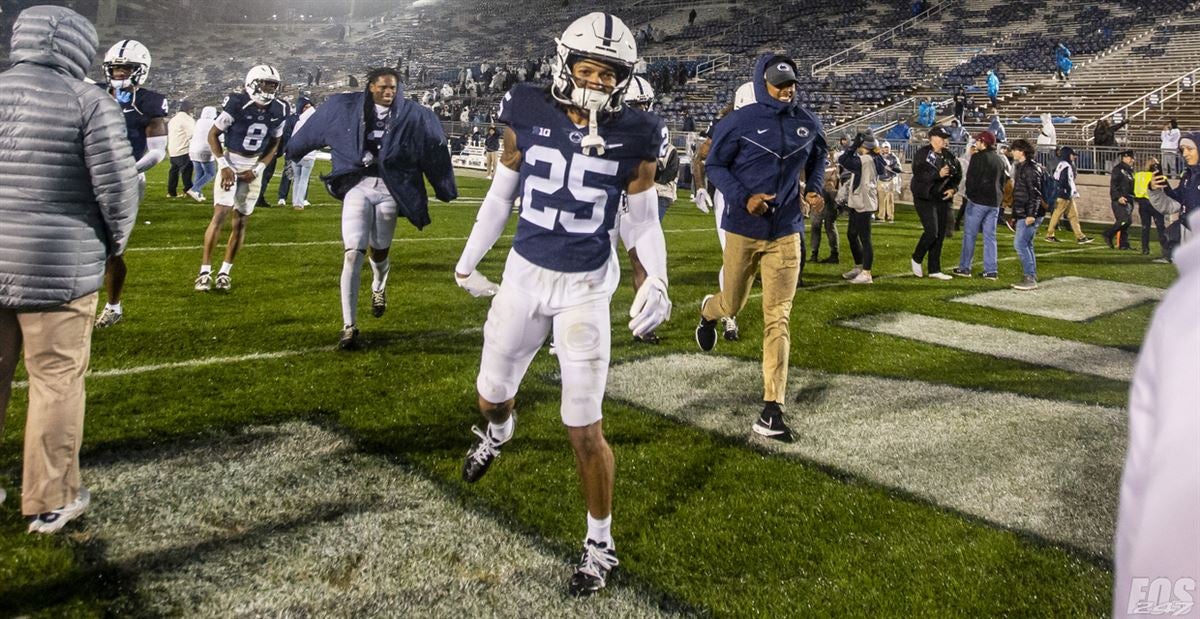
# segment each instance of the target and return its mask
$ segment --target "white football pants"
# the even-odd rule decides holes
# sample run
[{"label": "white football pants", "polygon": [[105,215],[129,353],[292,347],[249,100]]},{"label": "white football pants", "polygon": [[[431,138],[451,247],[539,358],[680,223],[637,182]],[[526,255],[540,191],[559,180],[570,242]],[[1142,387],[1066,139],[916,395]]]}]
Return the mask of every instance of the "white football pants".
[{"label": "white football pants", "polygon": [[[397,222],[397,205],[380,177],[365,177],[347,193],[343,201],[342,220],[342,231],[344,247],[344,262],[341,277],[341,299],[344,325],[355,325],[357,304],[361,278],[361,272],[367,248],[382,249],[390,248]],[[372,264],[374,276],[373,290],[383,290],[390,267],[390,259]]]}]

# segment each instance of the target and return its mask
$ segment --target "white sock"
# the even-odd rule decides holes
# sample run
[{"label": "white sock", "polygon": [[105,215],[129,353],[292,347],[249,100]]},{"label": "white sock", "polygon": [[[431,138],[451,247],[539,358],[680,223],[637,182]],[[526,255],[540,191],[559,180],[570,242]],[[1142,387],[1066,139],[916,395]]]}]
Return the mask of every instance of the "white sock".
[{"label": "white sock", "polygon": [[211,271],[211,265],[209,264],[202,264],[200,268],[200,272],[201,274],[210,273]]},{"label": "white sock", "polygon": [[373,274],[372,290],[375,292],[383,291],[386,286],[387,277],[390,271],[390,258],[386,258],[379,262],[373,260],[369,261]]},{"label": "white sock", "polygon": [[223,262],[220,269],[219,274],[229,274],[232,268],[233,268],[233,264],[228,262]]},{"label": "white sock", "polygon": [[122,308],[119,302],[115,304],[107,303],[106,302],[105,309],[110,310],[118,314],[122,314]]},{"label": "white sock", "polygon": [[358,300],[362,264],[365,259],[364,252],[352,249],[345,252],[343,268],[340,283],[343,319],[344,325],[356,325],[356,308]]},{"label": "white sock", "polygon": [[497,424],[489,422],[489,433],[493,438],[502,443],[508,441],[511,437],[515,428],[514,416],[510,414],[508,419],[503,424]]},{"label": "white sock", "polygon": [[614,548],[613,540],[611,534],[611,525],[612,519],[611,514],[603,519],[596,519],[588,512],[587,519],[588,533],[587,538],[597,542],[606,543],[609,549]]}]

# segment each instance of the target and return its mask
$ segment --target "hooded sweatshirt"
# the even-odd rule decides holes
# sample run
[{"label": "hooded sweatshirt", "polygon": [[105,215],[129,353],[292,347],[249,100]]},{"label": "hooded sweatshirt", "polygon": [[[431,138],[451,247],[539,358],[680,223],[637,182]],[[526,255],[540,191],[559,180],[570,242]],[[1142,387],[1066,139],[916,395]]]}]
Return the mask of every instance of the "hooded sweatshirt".
[{"label": "hooded sweatshirt", "polygon": [[1044,145],[1053,146],[1057,145],[1056,134],[1056,129],[1053,123],[1051,113],[1041,113],[1041,129],[1037,139],[1037,145],[1042,146]]},{"label": "hooded sweatshirt", "polygon": [[[1200,164],[1187,166],[1185,162],[1178,185],[1174,189],[1169,187],[1163,191],[1168,196],[1179,203],[1181,207],[1181,220],[1188,226],[1188,215],[1200,206]],[[1181,134],[1181,139],[1188,139],[1193,141],[1196,145],[1200,146],[1200,132],[1185,132]]]},{"label": "hooded sweatshirt", "polygon": [[1071,147],[1064,146],[1060,151],[1060,161],[1055,170],[1055,177],[1057,180],[1057,186],[1058,192],[1057,199],[1067,200],[1071,200],[1079,196],[1075,182],[1076,172],[1075,168],[1071,161],[1074,151]]},{"label": "hooded sweatshirt", "polygon": [[196,122],[192,139],[189,148],[189,158],[193,161],[208,163],[214,160],[208,141],[208,136],[217,116],[217,109],[213,106],[205,106],[202,110],[199,118]]},{"label": "hooded sweatshirt", "polygon": [[[768,63],[777,59],[775,54],[763,54],[756,62],[753,77],[756,102],[731,112],[716,125],[711,148],[705,163],[707,176],[726,198],[726,213],[721,226],[727,231],[754,239],[773,240],[803,231],[800,202],[803,193],[822,193],[827,147],[821,122],[815,115],[792,102],[782,102],[769,95],[764,76]],[[774,194],[767,212],[759,217],[747,211],[747,202],[753,194]],[[806,180],[802,191],[797,180],[803,171]]]}]

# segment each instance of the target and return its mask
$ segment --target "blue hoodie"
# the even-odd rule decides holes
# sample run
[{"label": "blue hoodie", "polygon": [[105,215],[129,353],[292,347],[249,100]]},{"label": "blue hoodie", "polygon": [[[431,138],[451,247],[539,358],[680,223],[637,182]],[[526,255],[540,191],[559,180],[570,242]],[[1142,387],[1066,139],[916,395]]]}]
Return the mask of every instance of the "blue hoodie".
[{"label": "blue hoodie", "polygon": [[[769,53],[760,56],[755,65],[753,84],[757,102],[730,113],[716,125],[710,152],[706,160],[706,175],[726,198],[726,211],[722,226],[727,231],[754,239],[774,240],[803,231],[800,201],[799,175],[804,172],[806,180],[804,192],[821,194],[828,150],[821,122],[815,115],[793,103],[780,102],[768,94],[764,76],[767,64],[778,56]],[[746,206],[751,194],[775,194],[769,210],[761,217],[750,214]]]},{"label": "blue hoodie", "polygon": [[993,71],[989,70],[987,74],[987,89],[989,97],[996,97],[999,91],[1000,81]]},{"label": "blue hoodie", "polygon": [[[1181,221],[1187,222],[1188,214],[1200,207],[1200,162],[1196,165],[1186,165],[1181,175],[1180,181],[1174,189],[1169,186],[1164,190],[1167,195],[1182,205]],[[1195,144],[1200,145],[1200,132],[1185,132],[1180,135],[1181,139],[1191,139]]]}]

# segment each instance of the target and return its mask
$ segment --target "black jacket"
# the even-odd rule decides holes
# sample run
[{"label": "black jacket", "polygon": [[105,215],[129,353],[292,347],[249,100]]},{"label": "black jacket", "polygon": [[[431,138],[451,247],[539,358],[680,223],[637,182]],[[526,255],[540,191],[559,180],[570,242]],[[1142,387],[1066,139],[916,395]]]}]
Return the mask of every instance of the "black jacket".
[{"label": "black jacket", "polygon": [[1111,125],[1106,128],[1098,123],[1094,130],[1094,145],[1100,147],[1113,147],[1117,146],[1115,135],[1117,131],[1126,125],[1129,121],[1124,121]]},{"label": "black jacket", "polygon": [[1026,161],[1015,165],[1013,174],[1012,213],[1013,218],[1039,217],[1044,216],[1045,210],[1042,195],[1043,180],[1046,173],[1040,164],[1031,160]]},{"label": "black jacket", "polygon": [[[948,148],[936,153],[928,143],[916,151],[912,164],[912,178],[910,187],[915,203],[948,204],[952,199],[944,199],[943,194],[948,189],[957,188],[962,179],[962,169],[958,160]],[[950,166],[950,175],[944,178],[938,175],[942,166]]]},{"label": "black jacket", "polygon": [[970,159],[965,188],[967,199],[977,204],[993,207],[1000,207],[1002,199],[1004,186],[1008,176],[1008,168],[1003,156],[992,148],[972,154]]},{"label": "black jacket", "polygon": [[1132,168],[1120,161],[1112,170],[1110,180],[1110,197],[1113,202],[1117,202],[1122,197],[1127,198],[1127,205],[1133,205],[1134,201],[1134,181]]}]

